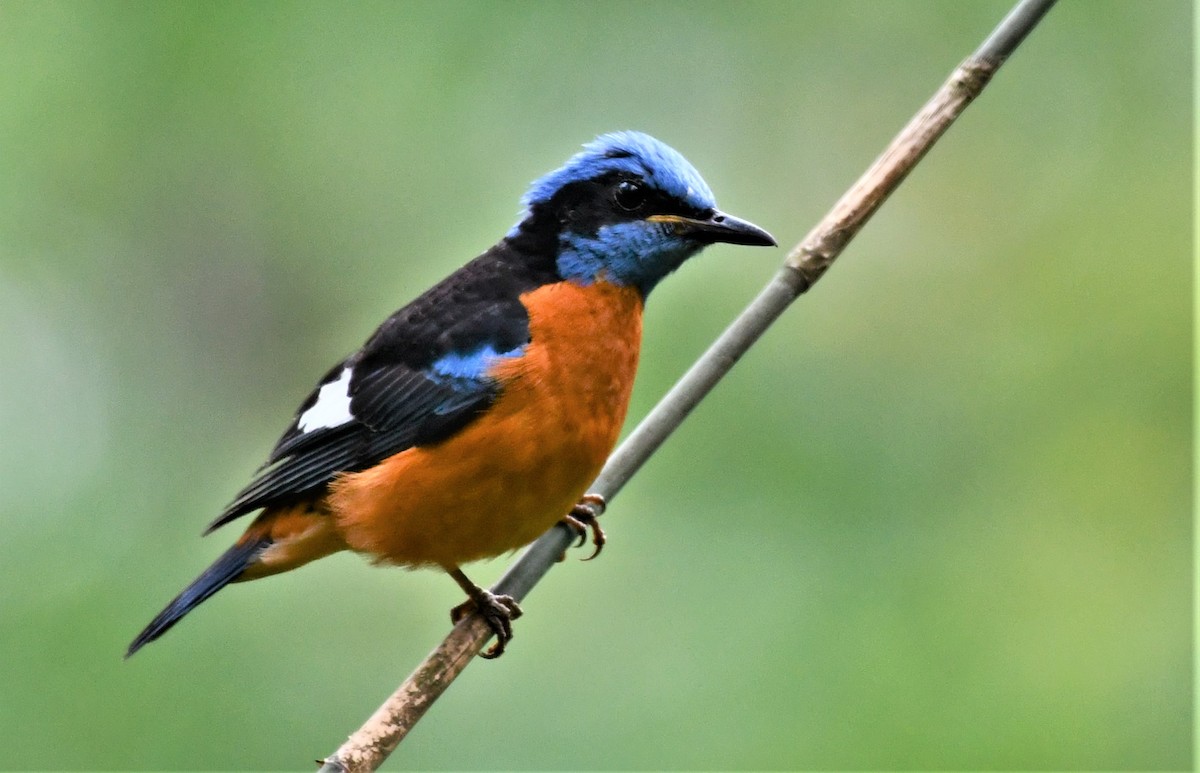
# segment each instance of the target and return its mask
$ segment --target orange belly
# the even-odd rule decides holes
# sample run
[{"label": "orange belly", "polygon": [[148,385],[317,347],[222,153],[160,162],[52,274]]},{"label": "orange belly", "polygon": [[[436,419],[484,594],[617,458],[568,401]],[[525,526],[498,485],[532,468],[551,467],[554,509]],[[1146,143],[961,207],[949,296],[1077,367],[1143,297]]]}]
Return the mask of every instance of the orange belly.
[{"label": "orange belly", "polygon": [[327,502],[343,539],[353,549],[394,564],[453,566],[510,551],[534,540],[569,511],[601,469],[618,436],[628,406],[640,346],[642,301],[637,291],[600,282],[586,287],[564,282],[538,288],[521,296],[530,316],[531,341],[522,357],[499,362],[492,374],[504,384],[500,397],[485,413],[453,437],[435,445],[408,449],[365,471],[341,476],[332,486]]}]

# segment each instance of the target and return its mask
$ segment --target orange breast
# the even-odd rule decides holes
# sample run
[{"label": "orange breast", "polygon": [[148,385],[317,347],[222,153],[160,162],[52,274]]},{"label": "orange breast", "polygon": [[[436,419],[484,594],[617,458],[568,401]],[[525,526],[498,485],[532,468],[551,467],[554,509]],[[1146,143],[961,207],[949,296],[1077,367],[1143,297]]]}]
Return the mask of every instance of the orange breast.
[{"label": "orange breast", "polygon": [[503,361],[493,371],[505,388],[489,410],[456,435],[438,444],[406,450],[365,471],[340,477],[332,486],[328,502],[344,541],[352,548],[393,564],[452,566],[510,551],[533,540],[567,513],[599,471],[617,439],[628,405],[640,348],[642,300],[636,290],[599,282],[585,287],[566,282],[543,286],[522,296],[530,318],[531,342],[522,357]]}]

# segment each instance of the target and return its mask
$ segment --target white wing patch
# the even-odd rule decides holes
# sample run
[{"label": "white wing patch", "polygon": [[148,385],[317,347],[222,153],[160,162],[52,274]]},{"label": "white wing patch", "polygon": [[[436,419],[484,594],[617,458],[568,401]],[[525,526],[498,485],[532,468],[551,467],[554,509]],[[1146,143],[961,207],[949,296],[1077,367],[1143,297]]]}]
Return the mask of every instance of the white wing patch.
[{"label": "white wing patch", "polygon": [[321,386],[315,403],[297,419],[297,427],[302,433],[320,429],[340,426],[354,419],[350,411],[351,400],[349,393],[352,372],[350,367],[343,369],[338,378]]}]

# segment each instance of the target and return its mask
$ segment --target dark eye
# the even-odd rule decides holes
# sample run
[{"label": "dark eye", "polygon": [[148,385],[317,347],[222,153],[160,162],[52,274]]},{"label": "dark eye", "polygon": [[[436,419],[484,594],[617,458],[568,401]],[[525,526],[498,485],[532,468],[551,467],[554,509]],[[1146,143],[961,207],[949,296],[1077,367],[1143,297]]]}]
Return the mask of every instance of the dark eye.
[{"label": "dark eye", "polygon": [[619,182],[614,191],[614,201],[621,208],[627,211],[638,210],[646,201],[646,191],[644,185],[634,181],[626,180]]}]

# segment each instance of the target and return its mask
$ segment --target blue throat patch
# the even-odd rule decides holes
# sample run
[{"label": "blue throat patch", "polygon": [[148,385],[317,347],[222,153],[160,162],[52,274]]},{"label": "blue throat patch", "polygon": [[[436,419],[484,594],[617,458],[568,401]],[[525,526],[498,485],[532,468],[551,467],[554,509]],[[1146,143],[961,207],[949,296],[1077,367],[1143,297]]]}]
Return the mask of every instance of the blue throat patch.
[{"label": "blue throat patch", "polygon": [[700,245],[673,235],[659,224],[637,221],[601,227],[594,236],[575,233],[562,233],[556,262],[560,277],[586,286],[600,280],[623,286],[636,286],[646,296],[664,278],[700,249]]}]

